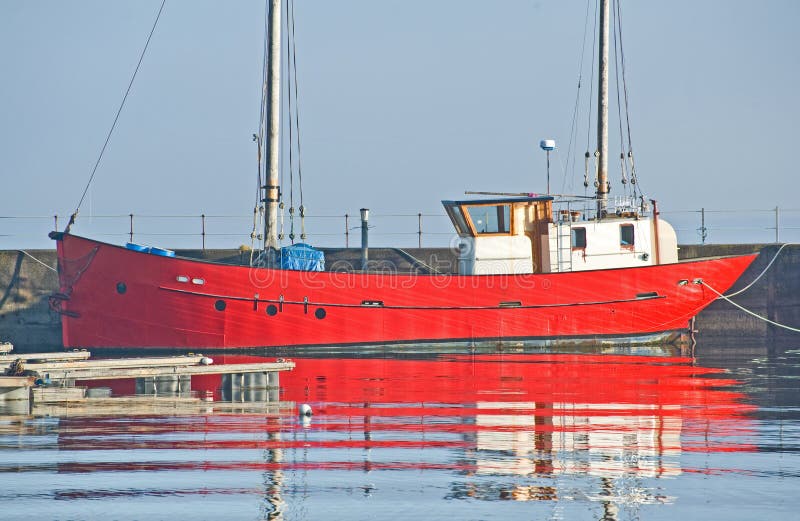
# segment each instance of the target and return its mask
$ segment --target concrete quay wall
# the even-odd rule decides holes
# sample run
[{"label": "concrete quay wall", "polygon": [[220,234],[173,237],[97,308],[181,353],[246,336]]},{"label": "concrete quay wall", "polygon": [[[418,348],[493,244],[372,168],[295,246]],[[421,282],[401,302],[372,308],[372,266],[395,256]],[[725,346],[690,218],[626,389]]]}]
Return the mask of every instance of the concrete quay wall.
[{"label": "concrete quay wall", "polygon": [[[35,261],[32,257],[51,267],[57,266],[55,250],[27,250],[28,255],[18,250],[1,250],[0,255],[0,341],[11,341],[18,352],[61,349],[60,317],[48,307],[48,296],[59,289],[56,272]],[[733,300],[758,314],[780,323],[800,327],[800,246],[788,246],[783,249],[771,268],[747,291]],[[800,348],[800,334],[780,329],[748,315],[724,301],[717,300],[697,317],[696,328],[703,343],[731,343],[741,347],[754,347],[795,342]],[[390,248],[370,248],[370,269],[383,271],[392,270],[403,272],[415,270],[425,273],[431,267],[442,273],[455,273],[456,259],[451,250],[444,248],[407,249],[403,252]],[[760,255],[731,290],[736,291],[747,285],[759,275],[776,254],[779,245],[727,245],[681,246],[680,259],[686,259],[762,251]],[[351,269],[360,267],[360,248],[355,248],[325,249],[328,269]],[[237,250],[178,250],[182,256],[239,264],[250,253]],[[414,262],[414,258],[421,260],[424,265]]]}]

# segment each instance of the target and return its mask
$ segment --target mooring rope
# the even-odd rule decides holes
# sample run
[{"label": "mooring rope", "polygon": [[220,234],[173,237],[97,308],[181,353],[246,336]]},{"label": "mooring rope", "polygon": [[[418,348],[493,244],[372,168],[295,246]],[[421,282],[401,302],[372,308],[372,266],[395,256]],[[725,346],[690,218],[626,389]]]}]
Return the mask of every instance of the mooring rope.
[{"label": "mooring rope", "polygon": [[29,257],[36,262],[49,269],[57,273],[57,269],[53,267],[38,259],[26,251],[22,250],[16,250],[19,252]]},{"label": "mooring rope", "polygon": [[730,294],[723,296],[727,298],[733,297],[745,292],[753,286],[769,270],[779,255],[786,246],[797,245],[796,243],[784,243],[777,251],[773,257],[761,273],[752,281],[746,286],[740,290]]},{"label": "mooring rope", "polygon": [[697,283],[701,284],[706,287],[714,293],[720,298],[728,302],[742,311],[758,319],[778,327],[791,331],[800,333],[800,328],[796,328],[776,322],[760,315],[748,309],[733,301],[727,296],[721,293],[701,279],[697,279]]},{"label": "mooring rope", "polygon": [[165,5],[166,0],[162,0],[161,4],[138,61],[125,93],[117,111],[110,129],[109,130],[87,183],[84,189],[75,211],[71,215],[68,223],[65,229],[65,233],[69,233],[72,225],[74,224],[81,206],[91,185],[108,144],[114,131],[131,89],[144,57]]}]

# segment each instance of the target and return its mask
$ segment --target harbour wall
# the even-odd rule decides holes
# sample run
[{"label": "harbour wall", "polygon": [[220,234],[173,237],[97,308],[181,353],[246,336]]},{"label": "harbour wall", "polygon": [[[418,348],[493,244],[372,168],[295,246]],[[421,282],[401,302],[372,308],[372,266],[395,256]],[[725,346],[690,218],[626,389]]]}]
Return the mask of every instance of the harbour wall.
[{"label": "harbour wall", "polygon": [[[19,352],[61,349],[60,316],[49,309],[48,296],[58,290],[58,278],[53,268],[56,264],[55,250],[0,250],[0,341],[11,341]],[[751,352],[794,343],[800,348],[800,334],[778,328],[745,313],[725,301],[717,300],[697,317],[695,325],[701,343],[730,344],[731,348]],[[750,289],[733,299],[739,304],[759,315],[776,322],[800,327],[800,245],[785,246],[768,271]],[[369,250],[370,270],[406,272],[410,271],[454,273],[457,265],[454,251],[444,248],[400,249],[388,248],[374,248]],[[678,257],[685,259],[762,252],[729,292],[738,291],[758,277],[778,252],[779,245],[742,244],[738,245],[682,245]],[[344,270],[360,268],[361,249],[357,248],[325,248],[327,269]],[[249,257],[249,252],[236,250],[178,250],[178,255],[237,264]]]}]

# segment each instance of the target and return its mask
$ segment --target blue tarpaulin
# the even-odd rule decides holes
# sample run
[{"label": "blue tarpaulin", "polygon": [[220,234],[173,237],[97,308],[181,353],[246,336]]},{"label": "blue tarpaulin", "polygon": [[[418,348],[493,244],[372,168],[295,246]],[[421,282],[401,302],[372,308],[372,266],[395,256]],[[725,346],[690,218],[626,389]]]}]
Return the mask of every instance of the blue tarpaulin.
[{"label": "blue tarpaulin", "polygon": [[324,271],[324,252],[316,249],[307,244],[301,243],[281,248],[281,268],[288,270],[313,271]]}]

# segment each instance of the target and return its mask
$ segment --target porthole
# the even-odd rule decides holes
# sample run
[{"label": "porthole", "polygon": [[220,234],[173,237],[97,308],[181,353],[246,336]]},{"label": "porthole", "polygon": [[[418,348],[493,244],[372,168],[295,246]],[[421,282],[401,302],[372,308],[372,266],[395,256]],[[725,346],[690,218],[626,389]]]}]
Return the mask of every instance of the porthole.
[{"label": "porthole", "polygon": [[226,308],[226,302],[222,300],[217,300],[214,305],[215,309],[218,311],[224,311]]},{"label": "porthole", "polygon": [[126,293],[127,289],[126,283],[122,282],[118,282],[116,286],[116,290],[118,294],[122,294]]},{"label": "porthole", "polygon": [[273,304],[271,304],[266,307],[266,311],[267,315],[271,316],[275,316],[276,315],[278,311],[277,307]]},{"label": "porthole", "polygon": [[326,316],[326,310],[323,308],[317,308],[314,313],[316,318],[321,320],[325,318]]}]

